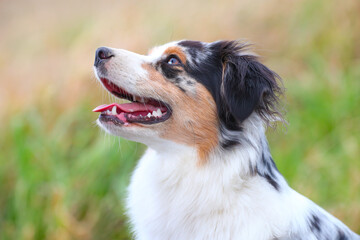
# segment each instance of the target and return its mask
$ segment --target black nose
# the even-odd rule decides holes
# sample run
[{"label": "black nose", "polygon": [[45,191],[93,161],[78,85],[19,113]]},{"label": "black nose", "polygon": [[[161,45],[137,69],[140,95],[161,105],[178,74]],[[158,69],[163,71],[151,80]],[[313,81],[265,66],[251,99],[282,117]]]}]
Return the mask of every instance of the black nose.
[{"label": "black nose", "polygon": [[111,49],[105,47],[101,47],[96,50],[96,52],[94,66],[96,67],[101,63],[109,59],[114,56],[114,55]]}]

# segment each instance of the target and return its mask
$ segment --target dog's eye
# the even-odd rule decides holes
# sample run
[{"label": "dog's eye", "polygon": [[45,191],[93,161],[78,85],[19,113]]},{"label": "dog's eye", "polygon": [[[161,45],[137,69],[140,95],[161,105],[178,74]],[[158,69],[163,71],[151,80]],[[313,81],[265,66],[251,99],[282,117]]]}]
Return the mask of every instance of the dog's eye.
[{"label": "dog's eye", "polygon": [[173,57],[169,58],[169,59],[167,63],[170,65],[179,65],[181,63],[177,58]]}]

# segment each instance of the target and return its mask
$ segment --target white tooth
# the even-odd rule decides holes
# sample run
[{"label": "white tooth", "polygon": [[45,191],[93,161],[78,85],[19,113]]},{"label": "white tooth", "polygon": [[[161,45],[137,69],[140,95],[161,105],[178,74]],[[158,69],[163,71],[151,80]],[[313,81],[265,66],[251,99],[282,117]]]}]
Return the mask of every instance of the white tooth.
[{"label": "white tooth", "polygon": [[148,113],[147,117],[149,118],[153,115],[151,113]]},{"label": "white tooth", "polygon": [[112,114],[115,115],[117,114],[116,107],[117,106],[113,106],[112,110]]},{"label": "white tooth", "polygon": [[158,115],[156,111],[153,111],[152,114],[153,116],[157,117]]},{"label": "white tooth", "polygon": [[133,109],[129,109],[130,112],[134,112],[134,110]]},{"label": "white tooth", "polygon": [[107,114],[111,114],[110,110],[107,110],[106,112]]},{"label": "white tooth", "polygon": [[162,113],[160,109],[158,107],[157,112],[157,114],[160,118],[162,115]]},{"label": "white tooth", "polygon": [[135,103],[136,99],[136,96],[133,95],[133,100]]}]

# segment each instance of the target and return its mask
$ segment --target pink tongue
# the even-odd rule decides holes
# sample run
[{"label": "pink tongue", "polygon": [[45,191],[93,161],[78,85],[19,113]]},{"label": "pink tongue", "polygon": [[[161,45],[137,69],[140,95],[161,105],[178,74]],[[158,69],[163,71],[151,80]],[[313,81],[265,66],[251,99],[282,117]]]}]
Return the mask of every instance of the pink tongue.
[{"label": "pink tongue", "polygon": [[148,104],[140,103],[127,103],[123,104],[113,103],[109,105],[101,105],[92,110],[94,111],[92,112],[102,112],[108,110],[112,111],[113,106],[115,106],[121,110],[121,111],[129,113],[130,112],[146,111],[147,112],[157,111],[157,110],[159,107],[161,111],[164,112],[168,109],[164,106],[158,107]]},{"label": "pink tongue", "polygon": [[[110,106],[110,105],[103,104],[105,105],[101,105],[92,110],[94,112],[101,112],[111,107]],[[112,106],[115,104],[111,104]]]}]

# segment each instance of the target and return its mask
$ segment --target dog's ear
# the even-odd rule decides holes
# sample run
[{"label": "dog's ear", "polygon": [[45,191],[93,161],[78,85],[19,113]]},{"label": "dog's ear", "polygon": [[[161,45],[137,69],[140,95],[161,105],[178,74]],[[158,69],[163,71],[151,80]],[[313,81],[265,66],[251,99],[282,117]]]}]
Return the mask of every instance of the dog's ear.
[{"label": "dog's ear", "polygon": [[281,118],[281,113],[277,110],[278,100],[278,96],[282,93],[282,89],[279,84],[280,79],[278,75],[259,62],[256,56],[245,53],[246,45],[242,45],[237,42],[228,42],[224,46],[222,55],[223,73],[221,92],[222,98],[231,114],[239,121],[241,122],[246,119],[255,111],[268,123],[272,120]]}]

